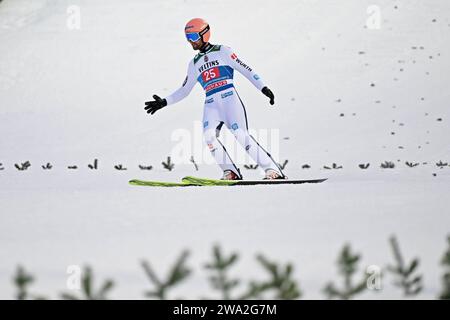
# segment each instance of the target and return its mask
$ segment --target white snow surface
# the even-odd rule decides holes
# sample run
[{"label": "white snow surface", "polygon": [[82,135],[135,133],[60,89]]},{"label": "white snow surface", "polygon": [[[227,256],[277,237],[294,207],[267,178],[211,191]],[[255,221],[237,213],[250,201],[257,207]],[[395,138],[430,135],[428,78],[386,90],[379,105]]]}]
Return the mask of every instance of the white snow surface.
[{"label": "white snow surface", "polygon": [[[145,258],[163,275],[184,247],[192,251],[188,262],[195,274],[170,293],[170,298],[220,297],[210,287],[203,266],[210,258],[212,245],[219,243],[226,252],[238,251],[242,257],[230,274],[248,280],[266,276],[253,257],[260,252],[275,261],[295,264],[295,276],[306,299],[324,299],[322,289],[329,280],[339,283],[335,263],[339,251],[346,242],[362,256],[358,278],[369,264],[384,267],[394,261],[387,238],[395,233],[406,259],[420,256],[425,288],[418,298],[433,299],[439,294],[442,269],[439,263],[446,247],[446,237],[450,232],[450,167],[437,168],[436,161],[450,162],[450,3],[446,0],[418,0],[376,1],[356,0],[208,1],[186,0],[155,1],[135,0],[5,0],[0,3],[0,162],[5,170],[0,170],[0,298],[13,299],[14,289],[11,278],[18,264],[22,264],[38,278],[31,291],[56,299],[66,287],[68,265],[93,265],[97,280],[113,277],[117,283],[111,298],[138,299],[151,287],[138,262]],[[165,171],[160,164],[174,150],[173,132],[178,129],[192,130],[202,116],[203,92],[198,85],[188,98],[149,117],[142,108],[154,93],[165,96],[181,85],[189,61],[194,53],[184,39],[183,24],[192,17],[205,17],[212,28],[212,42],[229,45],[256,70],[277,97],[275,107],[243,77],[237,74],[236,84],[247,109],[250,128],[279,130],[279,161],[289,160],[285,173],[291,178],[330,178],[322,184],[274,186],[195,188],[150,188],[129,186],[129,178],[175,181],[186,175],[220,177],[217,165],[201,163],[198,173],[191,164],[177,164],[172,172]],[[403,297],[388,274],[383,277],[383,290],[365,292],[360,299],[395,299]],[[381,16],[380,29],[367,27],[370,5],[377,5]],[[80,9],[80,29],[72,30],[66,26],[74,5]],[[29,160],[33,166],[26,171],[17,171],[13,165]],[[96,158],[100,159],[98,172],[86,168]],[[242,169],[247,178],[259,178],[259,172]],[[383,161],[395,162],[395,169],[380,169]],[[140,171],[137,164],[152,164],[153,171]],[[129,170],[117,172],[112,166],[121,163]],[[43,171],[40,166],[50,161],[55,168]],[[324,170],[334,162],[344,169]],[[406,167],[405,161],[420,163],[416,168]],[[357,166],[362,163],[371,163],[366,171]],[[77,164],[79,170],[67,170],[67,166]],[[312,169],[302,169],[302,164],[309,164]]]}]

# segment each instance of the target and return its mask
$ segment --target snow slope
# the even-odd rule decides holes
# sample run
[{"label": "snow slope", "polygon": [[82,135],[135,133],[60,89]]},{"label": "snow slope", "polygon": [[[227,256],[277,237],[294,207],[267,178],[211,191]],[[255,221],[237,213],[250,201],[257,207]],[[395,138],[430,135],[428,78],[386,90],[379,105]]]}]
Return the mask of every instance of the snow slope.
[{"label": "snow slope", "polygon": [[[426,286],[421,298],[435,298],[439,290],[439,259],[445,248],[445,237],[449,232],[449,168],[437,169],[435,162],[450,160],[449,56],[450,4],[445,0],[363,1],[226,1],[106,1],[4,0],[0,4],[0,161],[5,169],[0,172],[0,298],[12,298],[10,277],[17,263],[22,263],[37,274],[36,290],[49,295],[65,289],[67,265],[91,263],[101,275],[118,279],[118,287],[113,293],[114,298],[139,298],[147,286],[137,260],[146,256],[162,272],[185,246],[193,251],[191,265],[199,270],[214,243],[221,243],[226,250],[238,250],[244,257],[235,271],[248,278],[262,276],[252,257],[257,251],[282,261],[292,261],[305,298],[322,298],[321,287],[335,276],[334,258],[345,241],[364,254],[363,264],[385,266],[392,259],[386,239],[395,232],[407,257],[421,256]],[[197,174],[190,163],[177,164],[173,172],[164,172],[159,163],[174,151],[173,135],[177,132],[189,132],[193,143],[201,146],[201,136],[194,134],[202,114],[203,93],[198,85],[187,99],[150,117],[143,112],[143,103],[155,93],[165,96],[182,83],[192,50],[184,40],[183,23],[195,15],[207,18],[212,28],[212,42],[230,45],[242,59],[254,67],[277,96],[274,107],[241,76],[236,77],[240,94],[246,105],[251,128],[277,133],[280,139],[274,141],[280,162],[288,159],[287,176],[298,178],[330,176],[328,183],[312,185],[218,189],[152,189],[131,187],[126,184],[129,178],[177,180],[187,174],[217,177],[221,174],[206,155]],[[199,297],[209,291],[206,280],[198,271],[173,296]],[[367,26],[368,6],[376,4],[382,17],[379,30]],[[366,293],[364,298],[401,298],[387,278],[382,294]],[[66,26],[73,4],[80,9],[81,29],[71,30]],[[30,160],[32,167],[26,172],[16,171],[13,164]],[[100,159],[100,171],[92,172],[86,167],[95,158]],[[393,161],[397,168],[385,171],[378,167],[382,161]],[[138,163],[156,166],[151,172],[139,171]],[[50,171],[41,170],[40,165],[51,161],[55,168]],[[121,173],[111,167],[120,162],[129,168]],[[323,170],[334,162],[345,167],[340,170]],[[371,163],[369,170],[358,169],[359,163]],[[405,167],[405,161],[420,163],[416,168]],[[76,172],[65,169],[74,163],[81,167]],[[258,172],[245,171],[246,177],[258,177]],[[307,162],[312,169],[300,169]]]}]

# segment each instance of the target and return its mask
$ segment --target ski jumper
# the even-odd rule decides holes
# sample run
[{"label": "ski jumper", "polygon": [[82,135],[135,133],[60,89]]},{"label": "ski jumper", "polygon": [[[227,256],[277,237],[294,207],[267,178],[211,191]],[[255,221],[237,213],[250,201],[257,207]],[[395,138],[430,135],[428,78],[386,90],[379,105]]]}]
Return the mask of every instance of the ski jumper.
[{"label": "ski jumper", "polygon": [[253,69],[237,57],[230,48],[222,45],[211,45],[205,51],[197,54],[189,64],[187,75],[182,86],[166,98],[168,105],[179,102],[189,94],[197,81],[202,85],[206,95],[203,117],[203,129],[204,137],[213,157],[222,170],[231,170],[240,176],[240,172],[228,154],[224,146],[218,138],[223,123],[231,131],[239,143],[251,157],[263,170],[272,169],[284,176],[280,168],[268,152],[263,149],[249,133],[245,108],[233,84],[234,69],[244,75],[260,92],[265,85]]}]

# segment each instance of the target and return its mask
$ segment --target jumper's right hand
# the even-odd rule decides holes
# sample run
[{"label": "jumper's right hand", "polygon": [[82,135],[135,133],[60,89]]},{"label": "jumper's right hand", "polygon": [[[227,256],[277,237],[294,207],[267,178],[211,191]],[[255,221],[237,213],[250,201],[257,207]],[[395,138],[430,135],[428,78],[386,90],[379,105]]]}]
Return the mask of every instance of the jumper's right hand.
[{"label": "jumper's right hand", "polygon": [[145,106],[146,105],[144,108],[147,112],[153,115],[156,111],[168,105],[166,99],[162,99],[157,95],[153,95],[154,101],[149,101],[145,102]]}]

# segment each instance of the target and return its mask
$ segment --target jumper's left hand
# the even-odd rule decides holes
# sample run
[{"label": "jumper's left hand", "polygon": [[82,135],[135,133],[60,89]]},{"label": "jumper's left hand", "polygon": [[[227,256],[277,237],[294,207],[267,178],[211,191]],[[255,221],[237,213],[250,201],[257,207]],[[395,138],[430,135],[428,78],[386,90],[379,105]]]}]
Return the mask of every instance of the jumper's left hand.
[{"label": "jumper's left hand", "polygon": [[261,90],[263,94],[267,96],[270,100],[270,104],[273,105],[274,103],[274,95],[272,91],[271,91],[267,86],[265,87]]}]

